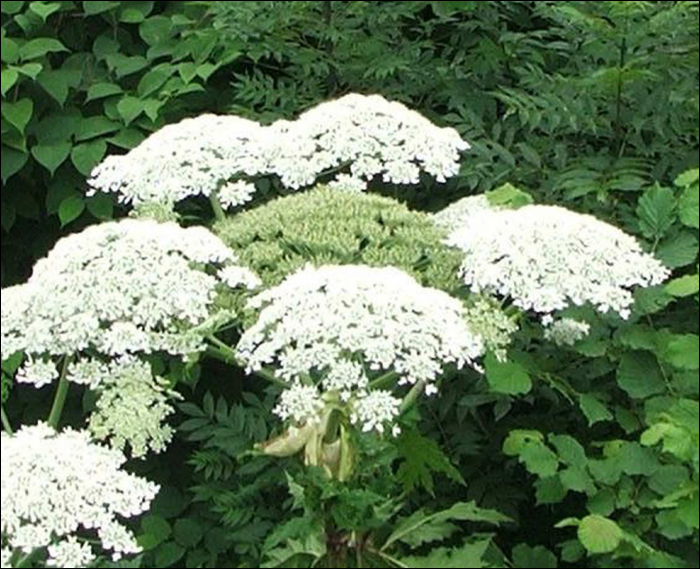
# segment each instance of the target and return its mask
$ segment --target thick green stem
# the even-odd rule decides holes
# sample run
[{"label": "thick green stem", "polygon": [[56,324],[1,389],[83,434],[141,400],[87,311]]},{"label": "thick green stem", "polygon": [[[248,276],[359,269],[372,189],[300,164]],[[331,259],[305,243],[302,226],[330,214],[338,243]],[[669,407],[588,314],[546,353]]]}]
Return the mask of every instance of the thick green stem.
[{"label": "thick green stem", "polygon": [[375,389],[384,385],[390,382],[399,377],[398,373],[394,371],[389,371],[370,382],[369,385],[370,389]]},{"label": "thick green stem", "polygon": [[[207,348],[207,353],[220,360],[226,363],[232,363],[244,368],[244,364],[239,360],[235,351],[229,346],[214,336],[212,335],[206,338],[214,345]],[[288,384],[276,377],[272,371],[262,368],[254,371],[255,375],[279,386],[287,388]]]},{"label": "thick green stem", "polygon": [[422,394],[424,390],[426,385],[425,381],[419,381],[413,386],[407,395],[404,399],[400,407],[400,414],[403,414],[411,408],[415,403],[418,397]]},{"label": "thick green stem", "polygon": [[217,192],[212,192],[209,197],[213,212],[215,217],[217,221],[223,221],[226,217],[225,213],[218,198]]},{"label": "thick green stem", "polygon": [[2,424],[3,428],[8,435],[12,435],[15,433],[14,432],[5,411],[4,406],[3,406],[1,407],[0,408],[1,412]]},{"label": "thick green stem", "polygon": [[69,387],[69,383],[67,377],[67,370],[72,359],[70,356],[66,356],[63,361],[62,369],[61,370],[58,385],[48,420],[48,424],[55,429],[58,430],[58,428],[65,403]]}]

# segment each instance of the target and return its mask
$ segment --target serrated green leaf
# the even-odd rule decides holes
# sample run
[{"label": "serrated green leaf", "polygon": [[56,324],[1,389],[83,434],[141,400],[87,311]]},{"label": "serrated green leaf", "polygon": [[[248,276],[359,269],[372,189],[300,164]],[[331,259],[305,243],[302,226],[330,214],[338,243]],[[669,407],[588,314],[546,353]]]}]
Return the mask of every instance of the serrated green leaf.
[{"label": "serrated green leaf", "polygon": [[21,60],[30,60],[42,57],[49,53],[63,52],[68,50],[60,41],[53,38],[38,38],[30,40],[19,48],[19,56]]},{"label": "serrated green leaf", "polygon": [[401,461],[396,475],[398,479],[408,491],[423,487],[432,495],[434,488],[433,474],[443,474],[453,481],[463,484],[464,482],[460,474],[448,458],[442,451],[434,440],[424,437],[417,430],[405,430],[397,441],[398,456]]},{"label": "serrated green leaf", "polygon": [[525,368],[518,363],[509,361],[505,362],[501,362],[494,356],[489,354],[485,359],[486,378],[492,390],[496,392],[513,395],[526,393],[530,391],[532,387],[532,382]]},{"label": "serrated green leaf", "polygon": [[664,353],[664,359],[676,368],[688,370],[697,370],[699,367],[698,361],[699,353],[699,336],[692,334],[676,336],[669,342]]},{"label": "serrated green leaf", "polygon": [[512,554],[513,568],[534,569],[557,568],[557,557],[550,551],[542,546],[537,546],[533,547],[526,544],[519,544],[513,548]]},{"label": "serrated green leaf", "polygon": [[676,217],[676,201],[672,190],[668,188],[662,187],[657,185],[649,189],[643,194],[638,203],[637,212],[640,222],[640,229],[645,236],[651,238],[659,238],[663,236],[673,223]]},{"label": "serrated green leaf", "polygon": [[576,439],[569,435],[550,435],[549,440],[555,448],[561,460],[568,465],[576,467],[580,469],[585,469],[587,464],[587,459],[585,451],[582,445]]},{"label": "serrated green leaf", "polygon": [[665,385],[660,367],[656,358],[652,353],[644,351],[625,352],[620,362],[617,372],[617,383],[632,398],[642,399],[665,392]]},{"label": "serrated green leaf", "polygon": [[698,238],[688,231],[684,231],[662,241],[656,251],[655,256],[665,264],[668,268],[676,268],[686,266],[696,262],[698,254]]},{"label": "serrated green leaf", "polygon": [[67,159],[70,153],[72,146],[69,141],[64,141],[47,144],[37,144],[31,148],[31,153],[33,157],[53,175],[58,167]]},{"label": "serrated green leaf", "polygon": [[427,556],[421,557],[408,557],[402,558],[400,562],[406,567],[411,567],[427,569],[439,568],[443,569],[462,568],[480,568],[490,566],[484,559],[484,557],[491,544],[491,538],[485,539],[482,537],[473,540],[458,548],[434,548]]},{"label": "serrated green leaf", "polygon": [[695,185],[689,187],[684,190],[679,199],[679,215],[681,222],[685,225],[696,229],[700,226],[699,217],[699,207],[700,202],[699,197],[699,187],[696,181]]},{"label": "serrated green leaf", "polygon": [[674,185],[681,187],[685,187],[698,182],[700,178],[700,170],[697,168],[693,169],[687,170],[677,176],[677,177],[674,181]]},{"label": "serrated green leaf", "polygon": [[113,83],[101,82],[102,83],[97,83],[91,86],[88,90],[86,98],[86,102],[103,98],[113,95],[119,94],[123,92],[122,88],[118,85]]},{"label": "serrated green leaf", "polygon": [[79,196],[71,196],[61,202],[58,210],[58,214],[62,228],[79,217],[85,209],[85,201]]},{"label": "serrated green leaf", "polygon": [[0,77],[0,92],[2,95],[4,97],[8,90],[13,87],[19,78],[19,74],[16,70],[12,69],[6,69],[1,72]]},{"label": "serrated green leaf", "polygon": [[3,117],[22,134],[32,117],[34,105],[32,101],[26,97],[15,102],[2,101],[0,109]]},{"label": "serrated green leaf", "polygon": [[98,139],[93,141],[82,143],[73,147],[71,154],[71,159],[73,164],[80,173],[86,176],[90,175],[93,168],[101,161],[105,154],[107,149],[107,143],[102,139]]},{"label": "serrated green leaf", "polygon": [[578,537],[581,543],[590,554],[599,554],[610,553],[616,550],[622,541],[623,533],[619,526],[613,520],[592,513],[581,520],[577,530]]}]

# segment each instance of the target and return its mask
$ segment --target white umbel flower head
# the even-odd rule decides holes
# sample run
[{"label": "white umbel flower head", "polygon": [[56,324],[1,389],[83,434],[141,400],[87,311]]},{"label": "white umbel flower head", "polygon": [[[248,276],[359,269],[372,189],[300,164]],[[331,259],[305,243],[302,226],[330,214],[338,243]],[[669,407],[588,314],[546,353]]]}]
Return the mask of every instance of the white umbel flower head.
[{"label": "white umbel flower head", "polygon": [[664,281],[670,273],[655,258],[644,252],[636,240],[622,231],[589,215],[579,214],[557,206],[529,205],[516,210],[485,212],[472,218],[470,225],[451,234],[447,242],[461,249],[466,254],[460,273],[473,292],[487,292],[509,298],[520,308],[546,314],[574,305],[590,304],[602,313],[614,311],[624,318],[628,318],[633,300],[632,291],[634,287],[655,285]]},{"label": "white umbel flower head", "polygon": [[281,394],[278,404],[272,411],[283,420],[290,420],[293,422],[303,424],[310,424],[319,423],[321,418],[320,415],[326,404],[320,398],[318,390],[315,386],[305,386],[298,383],[295,383]]},{"label": "white umbel flower head", "polygon": [[544,332],[544,338],[554,343],[559,346],[571,346],[588,335],[590,331],[590,326],[587,322],[579,321],[575,319],[566,317],[554,321],[545,327]]},{"label": "white umbel flower head", "polygon": [[[244,333],[237,347],[237,353],[251,371],[268,365],[275,369],[278,376],[291,384],[307,374],[315,374],[320,377],[339,365],[346,366],[348,360],[362,362],[371,373],[394,371],[399,374],[399,383],[434,382],[443,370],[444,364],[469,365],[484,352],[484,344],[480,336],[472,332],[466,321],[466,310],[461,302],[442,291],[421,286],[412,277],[393,267],[376,268],[360,265],[308,267],[287,278],[283,283],[258,295],[249,301],[250,307],[261,310],[258,321]],[[332,388],[339,381],[332,370],[329,375]]]},{"label": "white umbel flower head", "polygon": [[96,225],[60,240],[46,258],[38,261],[28,283],[2,291],[2,354],[3,360],[18,351],[34,354],[64,355],[79,352],[89,348],[108,355],[143,352],[163,351],[178,355],[194,352],[202,349],[202,338],[191,330],[210,316],[221,280],[205,270],[208,266],[219,267],[234,263],[234,255],[216,236],[203,227],[182,228],[174,223],[159,223],[149,220],[127,219]]},{"label": "white umbel flower head", "polygon": [[162,128],[154,133],[127,154],[109,156],[93,170],[88,182],[93,191],[112,192],[118,194],[120,201],[136,205],[145,202],[175,203],[188,197],[198,195],[208,196],[228,181],[240,175],[253,176],[259,174],[265,160],[261,155],[267,145],[263,129],[258,123],[235,116],[221,116],[206,114],[195,118],[189,118]]},{"label": "white umbel flower head", "polygon": [[[363,432],[368,432],[375,431],[380,434],[384,433],[386,424],[391,424],[398,417],[400,410],[401,400],[393,396],[390,391],[382,390],[376,390],[358,395],[354,402],[351,420],[353,423],[360,426]],[[393,429],[392,434],[396,435],[397,431]]]},{"label": "white umbel flower head", "polygon": [[[8,553],[17,549],[25,554],[37,549],[48,548],[48,565],[58,567],[83,567],[98,554],[109,551],[114,560],[124,555],[137,553],[140,549],[130,531],[120,521],[147,512],[159,486],[121,470],[126,458],[121,453],[92,442],[88,433],[69,430],[59,433],[44,424],[23,428],[12,436],[1,433],[1,521],[3,540],[3,567]],[[97,538],[94,547],[80,538],[84,531],[96,531]],[[116,529],[120,532],[120,540],[109,539]]]},{"label": "white umbel flower head", "polygon": [[218,198],[224,209],[231,209],[243,205],[251,200],[256,189],[254,184],[240,180],[226,183],[218,192]]},{"label": "white umbel flower head", "polygon": [[463,227],[468,227],[473,218],[487,212],[500,209],[490,204],[487,194],[481,194],[474,196],[469,196],[461,199],[451,204],[432,215],[433,222],[440,227],[452,232]]}]

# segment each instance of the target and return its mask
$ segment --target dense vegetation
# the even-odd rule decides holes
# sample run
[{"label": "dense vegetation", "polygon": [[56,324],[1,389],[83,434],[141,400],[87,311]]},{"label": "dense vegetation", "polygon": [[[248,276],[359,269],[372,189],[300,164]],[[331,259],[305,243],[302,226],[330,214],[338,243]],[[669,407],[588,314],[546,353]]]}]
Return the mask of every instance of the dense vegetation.
[{"label": "dense vegetation", "polygon": [[[275,432],[279,420],[270,415],[278,391],[226,364],[240,331],[222,330],[222,346],[187,364],[152,357],[151,365],[181,392],[176,438],[165,453],[129,463],[131,470],[159,483],[163,489],[135,531],[145,553],[115,566],[166,567],[355,566],[478,567],[697,567],[698,563],[698,33],[697,1],[651,2],[423,2],[267,2],[2,2],[2,287],[22,282],[58,239],[96,222],[125,217],[130,209],[110,194],[87,192],[87,176],[108,155],[126,152],[164,125],[206,112],[235,114],[265,123],[295,116],[316,104],[350,92],[378,93],[418,111],[439,125],[454,127],[473,147],[463,154],[460,173],[442,185],[427,177],[409,188],[380,183],[376,195],[340,199],[325,189],[292,196],[274,179],[256,180],[257,196],[244,212],[211,226],[266,283],[276,284],[306,261],[400,266],[427,285],[458,293],[455,251],[444,248],[427,215],[461,198],[513,185],[541,204],[559,205],[609,222],[635,237],[673,273],[665,284],[638,290],[629,320],[605,318],[585,306],[567,313],[591,324],[587,338],[565,347],[543,341],[541,326],[523,318],[506,362],[486,357],[484,374],[450,368],[439,394],[410,413],[402,434],[395,439],[361,438],[356,475],[348,481],[329,480],[296,460],[256,456],[250,450]],[[11,385],[20,360],[3,360],[3,404],[12,425],[28,424],[47,414],[54,392]],[[183,226],[211,222],[209,203],[194,199],[177,208]],[[95,402],[75,393],[68,400],[64,422],[77,426]],[[239,306],[240,297],[219,299],[226,306]]]}]

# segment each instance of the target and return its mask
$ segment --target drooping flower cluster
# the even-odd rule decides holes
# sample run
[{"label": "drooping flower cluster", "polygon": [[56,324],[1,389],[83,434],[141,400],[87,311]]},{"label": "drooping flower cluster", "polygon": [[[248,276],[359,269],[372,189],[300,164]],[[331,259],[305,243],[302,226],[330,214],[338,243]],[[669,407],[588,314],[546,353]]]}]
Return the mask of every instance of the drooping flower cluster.
[{"label": "drooping flower cluster", "polygon": [[26,554],[38,549],[47,548],[48,558],[47,565],[55,567],[87,567],[100,553],[109,552],[114,560],[141,551],[132,533],[122,523],[122,519],[134,517],[146,511],[158,491],[159,486],[121,470],[126,458],[119,452],[93,443],[86,432],[67,430],[59,434],[44,424],[23,428],[13,436],[1,433],[1,461],[2,506],[0,511],[3,541],[3,567],[8,567],[13,550]]},{"label": "drooping flower cluster", "polygon": [[544,331],[544,338],[554,343],[559,346],[571,346],[588,335],[590,331],[590,325],[589,323],[566,317],[552,321],[545,326]]},{"label": "drooping flower cluster", "polygon": [[512,299],[513,303],[521,308],[547,314],[574,305],[589,303],[601,312],[614,311],[624,318],[629,316],[633,299],[631,290],[636,286],[648,286],[661,283],[670,273],[655,258],[644,252],[636,240],[617,228],[588,215],[580,214],[555,206],[529,205],[519,209],[485,212],[473,218],[470,225],[451,234],[447,242],[461,249],[465,255],[460,274],[474,292],[488,292]]},{"label": "drooping flower cluster", "polygon": [[77,353],[89,348],[108,355],[142,352],[164,351],[174,354],[187,354],[201,349],[202,338],[191,329],[207,319],[221,281],[204,270],[207,266],[234,263],[234,254],[216,237],[203,227],[182,228],[172,223],[127,219],[93,226],[60,240],[48,256],[37,263],[29,282],[2,291],[2,355],[4,359],[18,351],[34,354],[60,355]]},{"label": "drooping flower cluster", "polygon": [[[472,365],[484,351],[484,344],[480,336],[472,331],[467,322],[467,312],[462,302],[439,290],[423,287],[408,275],[392,267],[374,268],[357,265],[308,267],[287,278],[283,283],[256,296],[249,303],[250,307],[261,310],[257,322],[244,333],[237,347],[238,355],[251,371],[270,365],[278,377],[294,388],[284,395],[278,409],[279,416],[308,420],[320,403],[318,398],[334,392],[337,399],[355,408],[354,415],[363,419],[363,429],[367,429],[370,416],[389,418],[388,402],[390,394],[369,396],[376,392],[367,390],[369,377],[388,372],[396,372],[399,385],[421,383],[430,391],[446,364]],[[310,376],[322,389],[300,385]],[[377,406],[374,414],[369,411],[372,404]],[[383,423],[371,423],[370,430]]]},{"label": "drooping flower cluster", "polygon": [[172,438],[174,430],[164,422],[175,411],[168,401],[173,394],[167,390],[165,381],[158,377],[153,377],[149,364],[131,356],[122,356],[108,363],[93,359],[81,360],[70,365],[67,376],[69,381],[89,386],[99,394],[95,409],[89,418],[88,428],[94,438],[101,441],[106,441],[115,449],[124,451],[126,446],[130,446],[130,455],[135,458],[143,457],[150,451],[157,453],[163,451]]},{"label": "drooping flower cluster", "polygon": [[201,115],[160,129],[126,155],[108,157],[93,170],[89,183],[93,191],[116,192],[124,203],[158,202],[172,204],[190,196],[218,194],[223,207],[236,207],[252,199],[255,188],[248,180],[256,176],[276,176],[287,189],[297,189],[311,185],[332,170],[347,169],[330,182],[333,187],[356,191],[366,189],[367,183],[376,177],[394,184],[417,184],[422,171],[442,182],[459,172],[459,153],[470,147],[453,128],[437,128],[428,119],[396,102],[391,102],[378,95],[350,94],[307,111],[294,121],[278,121],[267,127],[235,116]]}]

